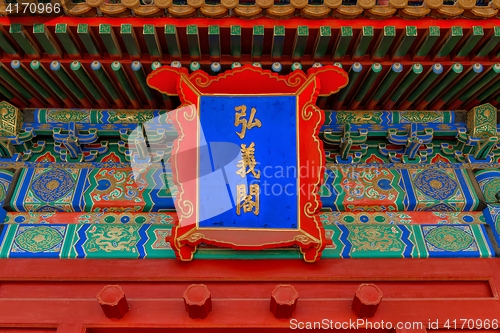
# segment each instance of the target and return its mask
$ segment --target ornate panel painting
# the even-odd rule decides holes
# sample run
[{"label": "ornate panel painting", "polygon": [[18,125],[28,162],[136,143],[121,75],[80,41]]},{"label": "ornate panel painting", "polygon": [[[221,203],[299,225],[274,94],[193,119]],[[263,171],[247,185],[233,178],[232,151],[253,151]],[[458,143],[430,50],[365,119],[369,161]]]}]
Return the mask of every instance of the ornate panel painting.
[{"label": "ornate panel painting", "polygon": [[6,200],[8,210],[22,212],[138,212],[161,211],[173,208],[173,201],[170,194],[167,179],[162,169],[148,169],[142,172],[135,173],[133,169],[87,168],[78,169],[66,168],[26,168],[21,170],[14,191]]},{"label": "ornate panel painting", "polygon": [[428,169],[424,168],[404,169],[374,168],[353,168],[328,170],[325,174],[325,183],[320,192],[324,207],[329,208],[334,211],[349,212],[384,212],[407,211],[442,211],[446,212],[459,211],[473,211],[481,209],[482,204],[474,189],[472,180],[465,170],[455,169]]},{"label": "ornate panel painting", "polygon": [[[179,95],[183,104],[172,115],[179,137],[175,142],[171,159],[174,181],[178,187],[176,202],[179,221],[172,233],[171,244],[179,259],[191,260],[197,246],[201,243],[244,250],[255,250],[296,245],[300,247],[306,261],[317,261],[326,243],[323,229],[317,214],[322,207],[318,192],[324,176],[324,152],[318,134],[325,115],[315,104],[316,96],[335,92],[348,81],[344,72],[332,66],[309,72],[307,76],[303,73],[295,72],[285,77],[251,66],[230,70],[214,78],[198,70],[189,76],[182,70],[163,68],[155,71],[148,77],[148,84],[163,93]],[[321,75],[330,75],[329,83],[320,88]],[[174,77],[178,82],[175,92],[171,84]]]}]

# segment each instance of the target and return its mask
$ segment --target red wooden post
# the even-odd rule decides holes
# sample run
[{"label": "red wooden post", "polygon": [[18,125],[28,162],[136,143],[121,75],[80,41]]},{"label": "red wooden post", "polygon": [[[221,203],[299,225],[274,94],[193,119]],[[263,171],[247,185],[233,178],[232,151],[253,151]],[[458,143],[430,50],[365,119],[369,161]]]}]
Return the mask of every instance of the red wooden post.
[{"label": "red wooden post", "polygon": [[206,285],[202,284],[192,284],[185,291],[183,296],[186,310],[189,314],[190,318],[199,318],[203,319],[206,318],[212,309],[211,295]]},{"label": "red wooden post", "polygon": [[298,293],[292,285],[278,285],[273,291],[271,295],[271,302],[270,309],[276,318],[291,318],[295,309],[297,305],[298,297]]},{"label": "red wooden post", "polygon": [[373,317],[381,301],[383,296],[382,292],[376,285],[372,284],[366,284],[362,283],[357,289],[351,306],[352,310],[356,313],[358,317],[362,318],[366,318]]},{"label": "red wooden post", "polygon": [[119,319],[123,318],[125,314],[129,311],[129,306],[123,291],[119,285],[106,285],[97,295],[97,299],[103,310],[106,317]]}]

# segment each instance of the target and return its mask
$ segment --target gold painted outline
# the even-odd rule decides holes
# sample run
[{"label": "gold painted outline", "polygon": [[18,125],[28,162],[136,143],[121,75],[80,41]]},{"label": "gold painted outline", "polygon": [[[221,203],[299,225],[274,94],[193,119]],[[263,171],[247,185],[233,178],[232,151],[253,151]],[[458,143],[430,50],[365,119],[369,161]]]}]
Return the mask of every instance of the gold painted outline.
[{"label": "gold painted outline", "polygon": [[[179,79],[188,86],[197,97],[196,106],[196,115],[200,118],[200,97],[206,96],[296,96],[296,143],[298,148],[300,147],[298,142],[300,134],[299,119],[299,112],[304,120],[303,113],[305,109],[312,106],[311,117],[315,114],[322,111],[312,102],[314,95],[319,97],[319,93],[315,93],[318,89],[318,83],[315,75],[304,76],[298,75],[291,77],[301,81],[297,85],[301,83],[300,88],[293,93],[245,94],[232,94],[226,93],[216,94],[211,94],[201,93],[199,89],[190,81],[191,77],[182,73]],[[292,244],[312,244],[309,246],[300,248],[301,253],[305,256],[305,252],[316,248],[316,255],[313,260],[305,260],[308,261],[316,261],[321,253],[323,248],[323,236],[321,229],[319,217],[312,216],[315,227],[321,239],[312,236],[301,228],[301,218],[300,209],[302,201],[300,194],[298,197],[298,225],[297,229],[276,229],[278,231],[285,234],[290,233],[296,236],[276,242],[270,242],[252,245],[239,245],[228,241],[218,240],[212,240],[203,236],[200,241],[204,240],[216,244],[224,244],[233,245],[237,248],[243,248],[261,247],[267,245]],[[196,185],[196,226],[192,227],[186,232],[179,237],[178,234],[179,230],[182,226],[183,215],[180,216],[174,232],[175,245],[178,253],[181,252],[181,248],[187,246],[192,248],[191,254],[190,258],[180,258],[183,260],[192,260],[198,246],[192,243],[187,238],[195,233],[199,233],[203,235],[200,231],[211,231],[211,228],[199,228],[199,196],[198,189],[199,185],[198,181],[199,171],[199,151],[198,149],[196,163],[196,174],[197,178]],[[299,100],[298,96],[305,90],[310,83],[310,81],[314,81],[312,88],[313,92],[300,110],[298,106]],[[216,232],[225,231],[238,231],[265,232],[274,231],[275,229],[255,228],[250,229],[242,228],[215,228]],[[319,156],[321,156],[320,142],[314,135],[317,131],[321,118],[320,113],[318,120],[313,126],[313,139],[316,144],[316,148]],[[179,84],[179,91],[182,96],[183,104],[180,106],[187,106],[195,104],[186,97],[180,81]],[[318,168],[318,174],[316,183],[316,187],[320,186],[322,179],[320,173],[321,167],[325,165],[325,161],[320,157]],[[279,79],[278,75],[269,71],[264,71],[246,67],[245,69],[261,73],[268,72],[268,77],[275,76],[274,79]],[[318,201],[319,194],[313,194],[312,200],[319,209],[322,203]],[[296,237],[303,236],[310,240],[308,243],[300,242]],[[300,167],[300,149],[298,149],[297,156],[297,166]],[[303,207],[304,215],[311,215],[306,212],[309,201]],[[197,141],[199,143],[200,129],[197,124]],[[300,191],[300,172],[297,178],[297,186]],[[290,86],[288,80],[280,79],[286,84]],[[185,136],[184,130],[180,127],[183,135],[181,139]],[[182,195],[184,190],[182,185]],[[189,228],[188,225],[183,228]],[[175,164],[177,166],[177,160]]]}]

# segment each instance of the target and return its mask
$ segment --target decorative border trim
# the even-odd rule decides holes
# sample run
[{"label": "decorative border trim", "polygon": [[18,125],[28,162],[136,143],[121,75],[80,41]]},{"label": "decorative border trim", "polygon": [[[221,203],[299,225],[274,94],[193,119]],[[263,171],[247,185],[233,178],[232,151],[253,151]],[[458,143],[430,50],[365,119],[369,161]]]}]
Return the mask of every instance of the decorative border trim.
[{"label": "decorative border trim", "polygon": [[[295,245],[300,247],[305,261],[312,262],[319,260],[322,251],[326,245],[324,230],[317,214],[321,208],[321,201],[318,193],[323,177],[325,159],[322,142],[318,135],[324,120],[324,113],[315,104],[318,95],[322,92],[326,94],[337,91],[348,83],[347,75],[339,68],[330,66],[308,72],[307,76],[302,72],[298,71],[286,76],[282,76],[260,68],[251,66],[244,66],[213,77],[199,70],[189,75],[183,70],[166,67],[153,72],[148,78],[148,84],[163,93],[172,94],[177,93],[181,97],[182,106],[174,112],[173,120],[180,136],[174,143],[173,154],[171,158],[174,181],[178,187],[176,205],[179,216],[179,223],[173,228],[171,244],[179,259],[187,261],[192,260],[196,247],[202,243],[244,250],[257,250]],[[297,96],[297,106],[298,145],[299,167],[308,163],[318,166],[318,172],[314,174],[300,175],[298,189],[304,184],[313,186],[314,190],[308,194],[299,193],[299,230],[278,230],[258,229],[242,230],[198,228],[197,223],[198,172],[197,168],[199,155],[197,147],[198,135],[185,135],[200,132],[198,119],[200,95],[232,94],[240,96],[250,95],[291,94]],[[321,75],[328,75],[330,79],[324,90],[320,88],[320,79]],[[192,158],[176,159],[181,151],[183,155],[193,153]],[[178,78],[174,92],[172,80],[176,74]],[[245,81],[245,94],[241,94],[240,85]]]}]

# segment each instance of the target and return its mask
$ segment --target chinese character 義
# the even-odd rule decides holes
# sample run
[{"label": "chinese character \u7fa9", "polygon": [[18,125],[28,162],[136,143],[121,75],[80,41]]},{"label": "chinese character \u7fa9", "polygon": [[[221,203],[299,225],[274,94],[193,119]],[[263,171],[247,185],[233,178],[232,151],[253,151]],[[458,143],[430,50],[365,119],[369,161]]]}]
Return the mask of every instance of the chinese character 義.
[{"label": "chinese character \u7fa9", "polygon": [[260,171],[255,170],[257,163],[255,157],[255,144],[253,141],[247,148],[246,144],[241,144],[241,153],[242,159],[238,161],[237,168],[238,166],[239,170],[235,172],[243,178],[251,172],[256,179],[260,179]]}]

